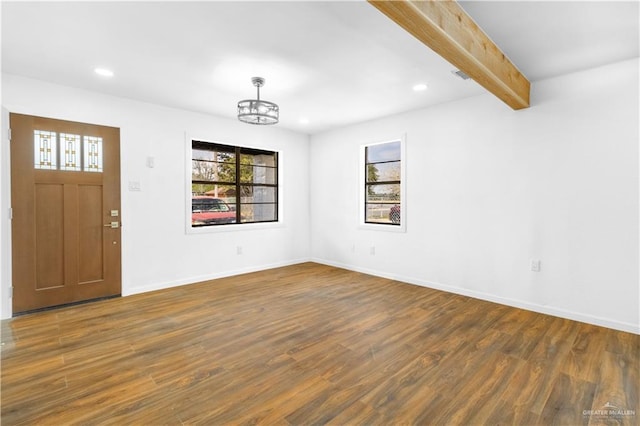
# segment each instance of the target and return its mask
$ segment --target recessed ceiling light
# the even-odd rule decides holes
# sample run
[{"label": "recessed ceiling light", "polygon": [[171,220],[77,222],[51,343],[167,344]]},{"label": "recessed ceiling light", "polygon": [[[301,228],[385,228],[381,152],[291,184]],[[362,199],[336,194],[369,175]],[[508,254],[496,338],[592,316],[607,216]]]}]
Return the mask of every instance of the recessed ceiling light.
[{"label": "recessed ceiling light", "polygon": [[421,83],[413,86],[413,90],[416,91],[423,91],[427,90],[428,86],[426,84],[422,83]]},{"label": "recessed ceiling light", "polygon": [[103,68],[97,68],[94,70],[96,74],[97,74],[104,77],[113,77],[114,74],[111,70]]}]

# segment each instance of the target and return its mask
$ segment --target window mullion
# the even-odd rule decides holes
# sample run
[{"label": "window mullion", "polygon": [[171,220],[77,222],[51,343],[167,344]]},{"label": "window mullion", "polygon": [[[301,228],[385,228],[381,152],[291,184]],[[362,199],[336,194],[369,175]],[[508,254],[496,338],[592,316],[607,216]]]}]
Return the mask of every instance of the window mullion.
[{"label": "window mullion", "polygon": [[236,198],[235,202],[236,206],[236,223],[241,223],[241,172],[242,174],[241,167],[241,150],[239,147],[235,147],[236,174],[235,172],[236,180],[235,184],[236,186]]}]

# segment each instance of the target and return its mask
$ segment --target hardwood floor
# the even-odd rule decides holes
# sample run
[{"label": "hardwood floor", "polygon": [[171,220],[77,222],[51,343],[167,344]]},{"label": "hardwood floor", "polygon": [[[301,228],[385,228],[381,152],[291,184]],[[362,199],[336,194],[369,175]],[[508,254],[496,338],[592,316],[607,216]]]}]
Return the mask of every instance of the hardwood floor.
[{"label": "hardwood floor", "polygon": [[24,316],[2,322],[1,422],[4,426],[26,424],[145,424],[385,425],[552,424],[639,424],[639,336],[312,263],[305,264]]}]

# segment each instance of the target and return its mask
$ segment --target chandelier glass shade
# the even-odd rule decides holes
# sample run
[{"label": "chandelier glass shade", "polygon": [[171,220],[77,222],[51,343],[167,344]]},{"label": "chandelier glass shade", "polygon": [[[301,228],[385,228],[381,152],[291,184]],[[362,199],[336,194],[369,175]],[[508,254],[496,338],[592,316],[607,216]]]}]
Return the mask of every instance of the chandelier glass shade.
[{"label": "chandelier glass shade", "polygon": [[257,99],[242,100],[238,102],[238,119],[243,122],[258,125],[268,125],[278,123],[279,119],[279,108],[277,104],[260,99],[260,88],[264,85],[265,81],[264,78],[258,77],[253,77],[252,80],[253,85],[257,87]]}]

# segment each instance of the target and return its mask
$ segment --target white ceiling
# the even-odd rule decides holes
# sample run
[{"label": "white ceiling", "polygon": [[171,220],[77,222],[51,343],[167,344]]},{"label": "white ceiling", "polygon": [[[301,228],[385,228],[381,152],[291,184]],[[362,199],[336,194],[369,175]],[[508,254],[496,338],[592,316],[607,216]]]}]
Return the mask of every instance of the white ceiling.
[{"label": "white ceiling", "polygon": [[[260,97],[280,104],[282,127],[306,133],[314,133],[362,121],[485,93],[473,80],[464,81],[450,73],[454,68],[365,1],[207,2],[2,2],[2,71],[99,92],[199,112],[234,118],[238,100],[256,97],[251,76],[262,76],[267,80]],[[639,56],[639,2],[570,2],[468,1],[460,3],[524,74],[532,81]],[[116,75],[109,80],[92,72],[97,66],[112,69]],[[412,86],[422,82],[430,86],[426,92],[413,92]]]}]

